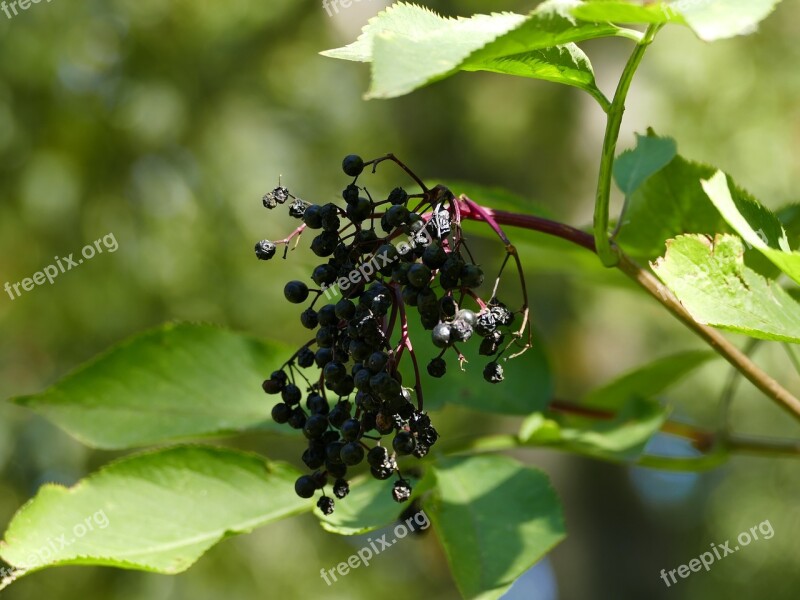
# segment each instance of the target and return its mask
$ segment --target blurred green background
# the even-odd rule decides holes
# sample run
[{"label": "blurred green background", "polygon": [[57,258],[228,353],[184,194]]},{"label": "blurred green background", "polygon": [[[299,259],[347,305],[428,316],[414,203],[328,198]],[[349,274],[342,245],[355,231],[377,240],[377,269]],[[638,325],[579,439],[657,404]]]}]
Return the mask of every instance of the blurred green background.
[{"label": "blurred green background", "polygon": [[[337,199],[342,183],[340,159],[352,151],[371,158],[391,150],[432,183],[438,178],[507,187],[573,225],[589,224],[604,120],[591,99],[575,89],[488,74],[461,75],[398,100],[363,102],[369,76],[367,67],[321,58],[317,51],[347,43],[386,2],[362,0],[330,17],[317,0],[190,2],[186,0],[59,1],[34,5],[11,20],[0,12],[0,285],[20,280],[111,232],[120,246],[13,300],[0,294],[0,398],[36,392],[94,354],[126,336],[171,319],[209,321],[291,343],[304,341],[296,307],[281,301],[283,281],[308,277],[314,256],[304,247],[285,262],[259,263],[251,251],[256,240],[281,238],[293,228],[288,215],[264,212],[260,199],[279,177],[295,194],[318,203]],[[612,466],[547,451],[519,453],[519,457],[548,471],[564,501],[569,537],[508,593],[513,599],[797,598],[800,590],[800,460],[741,457],[706,475],[678,475]],[[648,126],[677,138],[682,155],[722,167],[772,209],[800,199],[800,48],[797,43],[800,4],[785,0],[755,35],[707,45],[680,27],[664,30],[646,57],[631,94],[620,143],[625,148]],[[185,574],[176,577],[84,567],[57,568],[23,579],[1,594],[9,600],[95,598],[132,599],[369,598],[402,594],[457,599],[442,552],[432,534],[404,542],[329,588],[318,572],[343,560],[364,542],[328,534],[307,514],[222,543]],[[593,257],[550,245],[517,230],[512,237],[524,250],[535,322],[551,361],[558,397],[572,399],[624,370],[674,351],[702,347],[698,341],[656,304],[596,265]],[[0,522],[4,525],[44,481],[72,483],[116,455],[88,450],[53,426],[8,402],[0,405]],[[717,400],[729,373],[723,362],[715,360],[669,394],[676,416],[713,427]],[[776,534],[667,589],[658,576],[765,519]],[[796,436],[799,430],[748,384],[740,386],[733,421],[745,433]],[[443,430],[463,434],[515,431],[519,422],[448,407],[434,416]],[[586,43],[602,88],[610,94],[631,45],[624,39]],[[532,2],[436,1],[425,4],[450,15],[497,10],[528,11]],[[800,382],[780,348],[763,347],[755,358],[796,393]],[[255,433],[229,442],[295,461],[296,446]],[[387,190],[405,181],[384,167],[370,186]],[[496,260],[501,247],[485,242],[476,246],[486,262]],[[682,451],[671,439],[658,440],[669,451]]]}]

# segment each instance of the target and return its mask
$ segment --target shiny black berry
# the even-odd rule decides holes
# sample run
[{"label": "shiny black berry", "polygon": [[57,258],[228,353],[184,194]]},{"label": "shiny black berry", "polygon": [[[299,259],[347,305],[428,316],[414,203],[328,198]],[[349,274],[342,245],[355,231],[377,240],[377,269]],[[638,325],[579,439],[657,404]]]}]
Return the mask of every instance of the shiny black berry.
[{"label": "shiny black berry", "polygon": [[306,421],[303,430],[305,436],[310,439],[314,439],[318,438],[327,430],[328,424],[328,420],[324,415],[316,414],[312,414]]},{"label": "shiny black berry", "polygon": [[434,270],[439,268],[443,265],[447,258],[447,255],[439,243],[434,243],[427,246],[423,252],[421,259],[425,265]]},{"label": "shiny black berry", "polygon": [[290,427],[298,430],[303,428],[305,424],[306,420],[306,416],[302,409],[299,406],[294,408],[292,413],[287,422]]},{"label": "shiny black berry", "polygon": [[429,375],[435,378],[439,378],[443,377],[446,373],[446,363],[443,358],[438,357],[431,360],[427,366],[427,371]]},{"label": "shiny black berry", "polygon": [[285,386],[281,392],[282,400],[287,404],[291,406],[298,404],[300,402],[302,395],[301,390],[295,385],[290,383]]},{"label": "shiny black berry", "polygon": [[427,285],[431,277],[431,269],[424,265],[418,263],[413,265],[412,265],[408,272],[407,277],[410,284],[417,288],[421,288]]},{"label": "shiny black berry", "polygon": [[309,308],[301,313],[300,318],[301,323],[305,328],[313,330],[318,326],[318,317],[316,311],[310,308]]},{"label": "shiny black berry", "polygon": [[342,168],[345,174],[352,177],[356,177],[360,175],[364,168],[364,161],[360,156],[351,154],[345,157],[342,163]]},{"label": "shiny black berry", "polygon": [[309,292],[307,285],[303,282],[294,280],[296,281],[291,281],[286,284],[284,290],[284,295],[289,302],[296,304],[302,303],[308,298]]},{"label": "shiny black berry", "polygon": [[312,252],[320,257],[327,257],[333,254],[339,242],[339,237],[336,232],[328,231],[324,231],[312,240],[311,247]]},{"label": "shiny black berry", "polygon": [[326,400],[321,395],[314,393],[307,398],[306,403],[307,408],[312,414],[327,415],[329,412],[329,406]]},{"label": "shiny black berry", "polygon": [[329,264],[323,264],[316,267],[312,273],[311,278],[317,285],[329,285],[336,281],[338,273],[337,268]]},{"label": "shiny black berry", "polygon": [[266,380],[262,383],[262,387],[264,391],[268,394],[272,395],[277,394],[281,392],[285,386],[285,384],[283,381],[272,378]]},{"label": "shiny black berry", "polygon": [[325,467],[328,473],[331,477],[338,478],[342,478],[346,475],[347,471],[347,465],[341,462],[335,463],[329,461],[325,461]]},{"label": "shiny black berry", "polygon": [[363,460],[365,455],[363,447],[357,442],[349,442],[342,447],[340,451],[340,458],[343,463],[350,466],[358,464]]},{"label": "shiny black berry", "polygon": [[445,323],[439,323],[434,328],[432,332],[432,341],[434,345],[440,348],[445,348],[451,344],[451,328],[449,324]]},{"label": "shiny black berry", "polygon": [[352,318],[355,314],[356,309],[355,305],[351,300],[347,299],[341,299],[335,306],[335,316],[340,319],[344,320],[348,320]]},{"label": "shiny black berry", "polygon": [[358,186],[354,184],[350,184],[344,189],[342,193],[342,197],[348,205],[354,203],[358,200],[360,191]]},{"label": "shiny black berry", "polygon": [[328,363],[323,370],[323,375],[326,382],[327,383],[335,384],[341,381],[347,374],[347,370],[344,364],[335,360]]},{"label": "shiny black berry", "polygon": [[312,205],[307,207],[303,215],[303,221],[309,229],[320,229],[322,226],[322,221],[320,213],[321,207],[318,205]]},{"label": "shiny black berry", "polygon": [[340,428],[346,420],[350,418],[350,409],[349,402],[344,402],[336,405],[330,412],[328,416],[328,420],[333,427]]},{"label": "shiny black berry", "polygon": [[325,461],[325,455],[324,448],[314,445],[305,450],[302,456],[302,460],[307,467],[311,469],[316,469],[322,467]]},{"label": "shiny black berry", "polygon": [[302,368],[306,368],[311,367],[314,363],[315,356],[314,352],[307,347],[303,347],[298,353],[296,359],[298,366]]},{"label": "shiny black berry", "polygon": [[359,420],[350,418],[344,422],[341,427],[341,434],[344,440],[351,441],[357,440],[360,434],[361,428],[361,424]]},{"label": "shiny black berry", "polygon": [[414,450],[416,446],[416,440],[411,432],[403,431],[398,432],[393,440],[392,445],[394,449],[398,454],[405,455],[411,454]]},{"label": "shiny black berry", "polygon": [[366,198],[360,197],[352,203],[348,203],[346,210],[347,217],[352,221],[359,223],[367,219],[373,211],[373,204]]},{"label": "shiny black berry", "polygon": [[303,475],[297,479],[295,483],[295,491],[297,495],[303,498],[310,498],[315,494],[317,487],[312,477],[308,475]]},{"label": "shiny black berry", "polygon": [[271,411],[272,419],[277,423],[281,424],[286,423],[289,419],[292,413],[292,408],[282,402],[275,405]]},{"label": "shiny black berry", "polygon": [[388,199],[392,205],[401,205],[407,202],[408,198],[408,194],[401,188],[397,187],[390,192]]}]

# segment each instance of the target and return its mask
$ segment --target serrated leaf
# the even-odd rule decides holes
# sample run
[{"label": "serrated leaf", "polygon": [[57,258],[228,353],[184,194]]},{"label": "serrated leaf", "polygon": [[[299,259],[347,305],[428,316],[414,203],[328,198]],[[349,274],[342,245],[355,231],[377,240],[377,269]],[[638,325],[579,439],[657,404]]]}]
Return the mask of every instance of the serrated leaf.
[{"label": "serrated leaf", "polygon": [[608,0],[589,0],[574,7],[573,14],[582,19],[598,21],[605,20],[618,23],[682,23],[688,25],[701,40],[710,41],[752,33],[760,22],[768,16],[781,0],[673,0],[669,2],[655,2]]},{"label": "serrated leaf", "polygon": [[574,43],[541,49],[495,58],[478,60],[471,58],[461,68],[466,71],[484,71],[545,80],[577,87],[594,95],[598,94],[593,70],[588,57]]},{"label": "serrated leaf", "polygon": [[261,389],[261,381],[288,356],[281,346],[209,325],[173,324],[163,326],[131,338],[110,349],[70,374],[40,394],[12,399],[17,403],[47,417],[83,443],[97,448],[121,449],[191,437],[234,432],[257,427],[279,430],[270,417],[270,402]]},{"label": "serrated leaf", "polygon": [[668,2],[651,2],[645,3],[636,1],[618,0],[588,0],[584,2],[576,2],[571,14],[578,18],[591,21],[604,21],[622,23],[661,24],[671,22],[681,22],[681,17]]},{"label": "serrated leaf", "polygon": [[688,351],[664,357],[635,369],[592,391],[584,397],[583,404],[596,408],[602,408],[614,410],[618,409],[632,397],[653,398],[710,360],[718,358],[717,354],[711,351]]},{"label": "serrated leaf", "polygon": [[676,0],[671,4],[682,16],[688,25],[693,29],[700,39],[710,41],[754,33],[759,23],[770,15],[781,0]]},{"label": "serrated leaf", "polygon": [[372,62],[373,41],[375,36],[383,32],[392,32],[404,35],[413,36],[418,32],[424,32],[437,29],[448,21],[427,8],[403,2],[398,2],[388,7],[377,15],[369,19],[356,41],[346,46],[321,52],[320,54],[327,57],[360,62]]},{"label": "serrated leaf", "polygon": [[778,283],[766,279],[745,265],[743,259],[744,249],[740,237],[728,235],[717,236],[714,240],[702,235],[684,235],[668,242],[666,255],[652,265],[655,272],[698,322],[722,329],[748,335],[755,338],[800,343],[800,306]]},{"label": "serrated leaf", "polygon": [[287,465],[267,462],[257,456],[227,449],[187,445],[133,456],[108,465],[71,488],[48,484],[15,515],[0,546],[0,556],[11,565],[28,573],[52,566],[73,564],[102,565],[172,574],[184,571],[210,548],[223,539],[310,509],[311,503],[296,496],[292,485],[299,473]]},{"label": "serrated leaf", "polygon": [[570,16],[569,10],[575,3],[571,0],[548,0],[526,16],[509,13],[496,13],[456,19],[444,18],[424,8],[404,3],[397,3],[368,22],[356,42],[342,48],[322,52],[324,56],[372,63],[372,84],[367,97],[374,98],[396,97],[460,71],[489,71],[543,79],[580,87],[600,98],[588,58],[570,43],[594,38],[621,34],[619,28],[608,23],[592,23],[578,22]]},{"label": "serrated leaf", "polygon": [[[642,168],[639,172],[640,177],[629,176],[625,185],[633,190],[627,195],[626,204],[616,241],[627,253],[640,259],[652,260],[662,255],[666,241],[679,235],[689,233],[701,233],[711,235],[729,231],[727,224],[705,194],[700,182],[714,173],[713,167],[686,160],[678,154],[666,166],[640,181],[641,177],[648,169]],[[651,136],[638,138],[638,145],[627,160],[652,166],[662,161],[666,153],[667,144],[673,141],[668,138],[655,138],[664,142],[654,141]],[[629,171],[623,166],[623,177]]]},{"label": "serrated leaf", "polygon": [[498,599],[517,578],[565,537],[565,529],[560,502],[546,475],[541,471],[523,466],[511,458],[499,456],[477,456],[466,458],[448,458],[435,465],[437,486],[434,498],[426,503],[425,509],[443,546],[455,581],[464,598]]},{"label": "serrated leaf", "polygon": [[553,414],[546,418],[540,414],[532,414],[522,424],[519,435],[519,440],[522,445],[552,447],[587,456],[615,462],[633,462],[641,456],[649,439],[658,431],[666,419],[667,411],[656,401],[639,397],[628,397],[613,418],[599,419]]},{"label": "serrated leaf", "polygon": [[633,194],[648,178],[668,165],[677,156],[677,145],[673,139],[649,135],[636,134],[637,142],[636,147],[625,151],[614,161],[613,174],[618,186],[627,197]]},{"label": "serrated leaf", "polygon": [[800,252],[791,250],[786,231],[778,217],[748,194],[734,186],[723,172],[719,171],[709,179],[702,181],[702,186],[709,198],[732,228],[743,238],[746,243],[759,251],[782,271],[796,282],[800,284]]}]

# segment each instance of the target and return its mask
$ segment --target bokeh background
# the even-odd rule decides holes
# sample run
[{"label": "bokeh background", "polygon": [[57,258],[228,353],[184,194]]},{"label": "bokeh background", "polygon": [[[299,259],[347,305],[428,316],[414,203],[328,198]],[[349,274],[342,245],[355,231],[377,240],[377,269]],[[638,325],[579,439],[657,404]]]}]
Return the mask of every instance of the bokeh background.
[{"label": "bokeh background", "polygon": [[[314,256],[300,249],[286,262],[259,263],[251,251],[256,240],[282,238],[291,228],[289,217],[264,212],[259,198],[279,180],[306,200],[334,201],[342,187],[340,159],[352,151],[370,157],[394,151],[424,177],[463,180],[507,188],[579,227],[589,224],[603,123],[601,111],[578,90],[487,74],[463,74],[398,100],[363,102],[369,74],[365,66],[324,59],[317,52],[349,42],[385,1],[362,0],[330,17],[319,1],[57,0],[37,4],[10,20],[0,12],[0,284],[18,281],[111,232],[120,246],[14,300],[0,293],[0,398],[36,392],[110,344],[156,324],[175,319],[213,322],[290,343],[303,341],[296,308],[281,300],[283,281],[308,276]],[[614,466],[544,450],[518,455],[549,472],[565,506],[569,537],[510,590],[509,599],[749,598],[794,599],[800,590],[800,460],[739,456],[709,474],[680,475]],[[708,45],[680,27],[665,30],[650,50],[634,84],[620,142],[626,148],[647,126],[677,138],[683,155],[720,166],[771,208],[800,200],[800,47],[797,43],[800,4],[786,0],[756,34]],[[439,545],[431,534],[405,542],[328,589],[318,571],[342,561],[364,542],[324,533],[309,514],[222,543],[185,574],[173,577],[101,568],[71,567],[49,570],[21,580],[2,594],[10,600],[50,597],[62,599],[371,598],[397,595],[458,598]],[[572,399],[619,373],[664,354],[702,346],[658,305],[582,255],[514,231],[526,258],[534,321],[551,362],[558,396]],[[87,449],[42,419],[4,401],[0,406],[0,519],[3,529],[13,514],[46,480],[70,484],[117,455]],[[716,360],[669,393],[677,416],[712,428],[728,369]],[[761,521],[770,520],[776,534],[667,589],[658,576]],[[746,383],[735,398],[735,427],[749,433],[798,436],[798,428]],[[474,434],[517,430],[518,422],[448,407],[434,416],[446,431]],[[631,45],[625,40],[587,42],[601,86],[609,95]],[[524,13],[536,3],[431,0],[425,5],[451,15],[506,9]],[[763,347],[755,358],[797,393],[800,382],[781,348]],[[230,441],[281,458],[300,456],[291,443],[261,434]],[[381,170],[374,187],[402,184],[390,169]],[[501,249],[487,242],[477,246],[490,263]],[[658,439],[659,450],[683,452],[672,439]]]}]

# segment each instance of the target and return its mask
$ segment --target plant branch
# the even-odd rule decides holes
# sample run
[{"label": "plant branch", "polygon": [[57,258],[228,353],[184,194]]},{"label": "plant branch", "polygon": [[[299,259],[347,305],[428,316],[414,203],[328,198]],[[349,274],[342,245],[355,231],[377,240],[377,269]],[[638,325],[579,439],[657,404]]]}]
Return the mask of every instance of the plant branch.
[{"label": "plant branch", "polygon": [[[800,420],[800,400],[793,395],[757,366],[748,356],[729,341],[718,331],[697,322],[666,287],[652,274],[637,264],[623,253],[619,248],[615,246],[614,251],[618,259],[617,267],[663,305],[676,317],[699,336],[767,396],[788,412],[796,419]],[[594,238],[589,234],[571,226],[530,215],[525,215],[490,209],[483,206],[482,211],[487,213],[499,224],[514,226],[536,231],[561,238],[597,253]],[[485,220],[483,215],[473,210],[465,203],[462,207],[462,217],[480,221]]]},{"label": "plant branch", "polygon": [[744,453],[779,456],[800,456],[800,441],[796,440],[785,440],[747,436],[735,435],[731,435],[725,439],[725,444],[728,450]]},{"label": "plant branch", "polygon": [[610,106],[607,112],[608,116],[602,149],[594,214],[594,238],[598,256],[606,267],[612,267],[617,265],[619,258],[609,238],[609,213],[611,182],[617,142],[625,109],[625,103],[632,80],[647,48],[652,42],[662,24],[652,24],[646,31],[644,35],[638,42],[623,71]]}]

